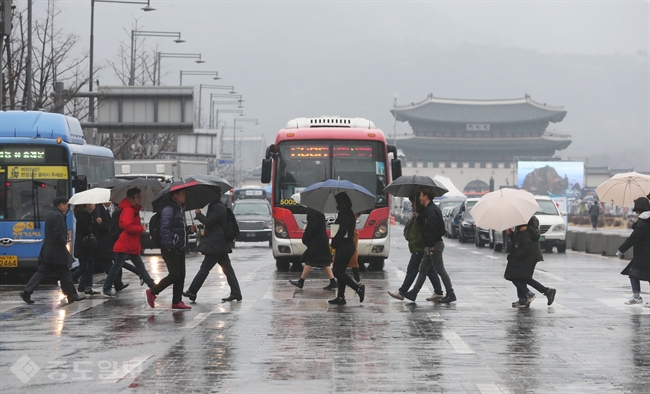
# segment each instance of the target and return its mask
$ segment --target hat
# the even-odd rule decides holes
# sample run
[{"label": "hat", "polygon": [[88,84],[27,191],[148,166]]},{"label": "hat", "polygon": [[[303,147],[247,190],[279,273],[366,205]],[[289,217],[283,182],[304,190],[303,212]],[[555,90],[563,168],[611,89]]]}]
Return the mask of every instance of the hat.
[{"label": "hat", "polygon": [[647,200],[649,199],[645,197],[641,197],[634,200],[634,204],[633,211],[643,212],[650,211],[650,200]]}]

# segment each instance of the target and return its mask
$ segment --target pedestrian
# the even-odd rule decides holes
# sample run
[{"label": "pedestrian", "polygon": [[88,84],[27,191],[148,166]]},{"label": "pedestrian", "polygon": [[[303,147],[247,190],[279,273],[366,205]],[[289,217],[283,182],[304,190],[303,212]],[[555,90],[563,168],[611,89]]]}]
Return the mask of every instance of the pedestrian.
[{"label": "pedestrian", "polygon": [[[417,219],[420,214],[424,211],[425,207],[421,204],[415,201],[415,197],[409,197],[413,208],[412,216],[405,225],[403,234],[408,243],[409,250],[412,255],[407,266],[407,271],[403,282],[400,288],[395,292],[387,291],[390,296],[399,300],[403,300],[405,294],[410,288],[417,276],[424,252],[425,244],[422,235],[422,229]],[[427,275],[434,289],[434,294],[430,297],[426,299],[429,301],[434,301],[443,298],[443,293],[440,280],[432,264],[427,272]]]},{"label": "pedestrian", "polygon": [[339,212],[335,224],[339,225],[338,230],[332,238],[332,248],[336,251],[333,264],[333,271],[338,283],[338,292],[336,298],[328,301],[331,304],[346,304],[345,293],[346,286],[351,287],[358,295],[361,303],[365,297],[365,284],[358,285],[352,278],[347,275],[346,270],[351,259],[355,252],[354,237],[354,232],[356,225],[356,221],[355,216],[352,210],[352,204],[350,198],[344,191],[335,195],[336,207]]},{"label": "pedestrian", "polygon": [[[113,264],[114,252],[113,254],[114,241],[110,232],[111,218],[111,214],[110,210],[112,206],[111,202],[101,204],[97,204],[93,212],[93,216],[97,225],[97,230],[96,234],[98,245],[96,256],[96,263],[101,266],[103,271],[108,275]],[[117,293],[130,285],[122,283],[122,270],[120,270],[115,278],[114,285],[115,290]],[[132,267],[133,271],[137,276],[137,270],[130,264],[124,262],[123,269],[128,265]]]},{"label": "pedestrian", "polygon": [[225,230],[227,218],[227,208],[220,198],[209,204],[207,214],[204,216],[200,209],[195,210],[195,218],[205,225],[205,231],[197,250],[205,256],[200,268],[187,291],[182,294],[193,302],[196,300],[197,294],[205,281],[211,269],[218,263],[221,267],[230,288],[230,295],[226,298],[222,298],[222,301],[226,302],[235,300],[242,301],[242,295],[238,281],[228,255],[232,250],[225,236]]},{"label": "pedestrian", "polygon": [[[624,304],[631,305],[642,304],[641,289],[640,281],[650,281],[650,194],[646,197],[640,197],[634,201],[633,211],[638,214],[638,220],[632,225],[633,231],[618,249],[617,256],[622,256],[630,247],[634,247],[632,260],[620,274],[628,275],[632,286],[633,297]],[[647,302],[644,306],[650,308],[650,302]]]},{"label": "pedestrian", "polygon": [[182,300],[182,296],[186,271],[185,258],[185,252],[188,246],[188,233],[197,231],[195,226],[186,226],[183,205],[186,200],[186,192],[183,188],[170,193],[171,196],[166,203],[160,213],[160,221],[161,253],[167,267],[168,275],[151,288],[146,290],[146,299],[149,306],[153,308],[155,299],[159,293],[169,286],[173,284],[172,303],[172,309],[188,310],[192,308],[184,304]]},{"label": "pedestrian", "polygon": [[592,227],[595,231],[597,229],[599,214],[600,216],[600,204],[598,200],[595,200],[592,206],[589,208],[588,213],[591,219]]},{"label": "pedestrian", "polygon": [[119,227],[123,229],[113,247],[114,257],[114,263],[108,273],[104,283],[102,294],[107,297],[117,297],[117,293],[111,290],[127,259],[130,259],[135,266],[139,276],[146,283],[149,288],[153,287],[155,283],[147,271],[140,255],[141,249],[141,245],[140,241],[141,235],[144,230],[140,220],[141,200],[141,190],[136,187],[127,190],[126,196],[118,206],[120,210],[119,217]]},{"label": "pedestrian", "polygon": [[448,304],[457,301],[450,278],[444,267],[443,255],[444,249],[444,243],[442,238],[445,233],[445,227],[440,208],[431,201],[435,198],[435,189],[432,187],[424,187],[420,189],[419,201],[425,208],[423,212],[417,218],[422,229],[422,235],[425,245],[423,256],[415,284],[411,290],[402,295],[411,301],[415,301],[418,293],[422,287],[426,279],[429,268],[432,265],[445,286],[446,294],[439,302]]},{"label": "pedestrian", "polygon": [[66,216],[69,207],[68,202],[68,198],[64,196],[58,196],[53,201],[54,208],[47,213],[44,225],[44,236],[43,245],[38,257],[38,269],[30,279],[24,289],[19,294],[23,301],[29,304],[35,302],[31,299],[31,295],[38,286],[44,281],[49,273],[54,273],[58,276],[62,292],[67,296],[68,303],[84,300],[86,296],[80,296],[75,288],[70,271],[70,266],[74,260],[67,248],[67,237]]},{"label": "pedestrian", "polygon": [[79,280],[78,292],[88,295],[101,294],[92,288],[93,283],[94,265],[96,258],[98,242],[93,245],[86,240],[91,236],[96,238],[97,230],[97,225],[92,214],[96,204],[79,204],[74,206],[74,213],[76,220],[76,231],[74,245],[74,256],[79,260],[79,266],[72,276],[73,281]]},{"label": "pedestrian", "polygon": [[547,305],[551,305],[554,301],[556,293],[556,289],[545,287],[540,283],[533,279],[534,270],[537,263],[543,260],[539,243],[540,234],[539,231],[539,220],[533,215],[527,224],[516,227],[514,232],[510,229],[506,230],[507,235],[510,239],[512,248],[507,258],[508,261],[504,275],[505,279],[511,281],[517,289],[518,300],[512,303],[512,307],[529,307],[532,302],[537,295],[527,288],[528,284],[543,294],[547,297]]},{"label": "pedestrian", "polygon": [[291,284],[301,289],[303,288],[305,280],[310,272],[312,267],[319,267],[323,268],[329,279],[329,284],[322,289],[327,290],[333,290],[337,288],[337,283],[331,268],[332,260],[332,255],[330,249],[328,236],[326,230],[326,220],[324,214],[311,208],[307,208],[307,223],[302,238],[302,242],[307,248],[300,259],[305,265],[301,277],[297,280],[289,280]]}]

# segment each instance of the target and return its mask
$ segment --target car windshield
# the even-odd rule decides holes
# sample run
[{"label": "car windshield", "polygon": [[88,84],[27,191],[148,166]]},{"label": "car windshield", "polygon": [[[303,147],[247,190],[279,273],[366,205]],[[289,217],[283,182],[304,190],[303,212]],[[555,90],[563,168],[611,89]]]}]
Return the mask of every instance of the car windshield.
[{"label": "car windshield", "polygon": [[540,209],[534,214],[537,215],[558,215],[558,212],[554,202],[550,200],[537,200],[537,202],[540,207]]},{"label": "car windshield", "polygon": [[264,215],[268,216],[272,214],[271,213],[268,205],[264,204],[235,204],[232,212],[236,215]]},{"label": "car windshield", "polygon": [[445,200],[441,201],[439,206],[441,210],[447,207],[452,207],[452,208],[460,205],[461,203],[461,201],[443,201]]}]

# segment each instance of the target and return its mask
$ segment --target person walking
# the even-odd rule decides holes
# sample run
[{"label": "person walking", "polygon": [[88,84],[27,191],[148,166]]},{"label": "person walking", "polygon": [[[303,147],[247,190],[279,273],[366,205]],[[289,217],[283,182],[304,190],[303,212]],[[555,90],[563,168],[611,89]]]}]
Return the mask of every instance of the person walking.
[{"label": "person walking", "polygon": [[189,229],[187,225],[186,226],[183,205],[186,200],[186,192],[183,188],[170,193],[171,197],[167,201],[160,214],[161,253],[167,267],[168,275],[151,288],[146,290],[146,299],[149,306],[154,309],[154,302],[158,294],[171,285],[173,285],[172,302],[172,309],[187,310],[192,308],[183,303],[182,296],[186,271],[185,258],[185,251],[188,246],[188,232],[195,232],[196,228],[192,225]]},{"label": "person walking", "polygon": [[[618,249],[617,256],[622,256],[629,248],[634,247],[632,260],[621,273],[629,276],[633,293],[633,297],[624,304],[631,305],[642,304],[641,289],[640,281],[650,281],[650,194],[646,197],[640,197],[634,201],[633,211],[638,214],[638,219],[633,225],[633,231]],[[646,302],[645,307],[650,308],[650,302]]]},{"label": "person walking", "polygon": [[141,199],[141,190],[136,187],[127,190],[126,197],[122,200],[118,206],[121,212],[119,218],[119,227],[123,229],[113,247],[114,257],[114,263],[108,273],[103,286],[102,295],[108,297],[117,297],[117,293],[111,290],[121,271],[127,258],[129,258],[135,266],[139,276],[147,284],[149,288],[153,287],[155,283],[147,271],[140,255],[141,249],[140,237],[144,229],[140,221]]},{"label": "person walking", "polygon": [[600,216],[600,204],[598,200],[595,200],[592,206],[589,208],[588,213],[591,219],[592,227],[595,231],[597,229],[599,214]]},{"label": "person walking", "polygon": [[301,277],[297,280],[291,280],[288,282],[302,290],[305,281],[312,267],[319,267],[323,268],[330,281],[328,285],[322,289],[327,290],[332,290],[338,288],[337,283],[331,268],[332,259],[332,255],[330,251],[329,240],[326,230],[326,220],[324,214],[311,208],[307,208],[307,223],[302,238],[302,242],[307,248],[300,259],[305,265]]},{"label": "person walking", "polygon": [[418,293],[422,287],[426,279],[429,268],[432,265],[444,284],[446,292],[446,296],[439,300],[440,303],[449,303],[457,301],[450,278],[445,269],[443,259],[444,243],[442,238],[445,233],[445,227],[440,208],[431,201],[435,198],[435,189],[431,187],[424,187],[420,189],[419,201],[425,208],[423,212],[417,218],[422,229],[422,235],[425,245],[423,256],[415,284],[411,290],[402,295],[411,301],[415,301]]},{"label": "person walking", "polygon": [[346,304],[345,293],[346,286],[351,287],[358,295],[361,303],[365,297],[365,285],[359,285],[350,277],[346,274],[346,270],[351,259],[355,251],[354,238],[354,232],[356,225],[356,221],[355,216],[352,210],[352,204],[350,198],[344,191],[335,195],[336,206],[339,212],[335,224],[339,225],[338,230],[332,239],[332,248],[336,251],[333,264],[333,271],[338,283],[338,292],[336,298],[328,301],[331,304],[336,304],[341,305]]},{"label": "person walking", "polygon": [[46,278],[49,273],[54,273],[58,276],[62,292],[67,296],[68,303],[84,300],[86,296],[80,296],[75,288],[70,271],[70,266],[74,260],[67,248],[67,237],[66,216],[69,207],[68,202],[68,198],[64,196],[58,196],[53,201],[54,208],[46,214],[44,226],[44,236],[43,245],[38,257],[38,269],[32,276],[23,290],[19,294],[22,300],[28,304],[34,303],[31,296],[35,290]]},{"label": "person walking", "polygon": [[[409,250],[411,253],[411,257],[407,266],[407,271],[403,282],[400,288],[395,292],[387,291],[390,296],[399,300],[403,300],[405,294],[410,288],[417,276],[424,252],[425,244],[422,235],[422,230],[417,218],[425,209],[424,205],[415,202],[415,197],[408,197],[414,209],[411,217],[405,225],[403,234],[408,243]],[[427,275],[434,289],[434,294],[430,297],[426,299],[429,301],[434,301],[443,298],[443,293],[440,280],[432,264],[427,272]]]},{"label": "person walking", "polygon": [[227,217],[227,209],[220,198],[208,205],[207,215],[203,215],[200,209],[195,210],[195,218],[205,225],[205,231],[197,250],[205,256],[200,268],[193,280],[187,291],[182,294],[193,302],[196,300],[197,294],[204,283],[211,269],[218,263],[221,267],[230,288],[230,296],[221,299],[225,302],[237,300],[242,301],[242,295],[239,284],[230,260],[228,254],[232,252],[229,243],[226,239],[225,232]]},{"label": "person walking", "polygon": [[[93,216],[97,225],[97,230],[96,235],[98,243],[98,247],[96,255],[96,263],[100,265],[103,271],[108,275],[113,264],[113,253],[114,241],[110,233],[111,215],[110,209],[112,205],[111,201],[103,204],[97,204],[93,212]],[[122,270],[120,270],[115,278],[114,285],[115,290],[117,293],[130,285],[122,283]],[[133,266],[133,270],[137,275],[137,270]],[[127,262],[122,266],[126,269]]]},{"label": "person walking", "polygon": [[539,220],[533,215],[527,224],[516,227],[514,232],[510,229],[506,230],[507,235],[510,239],[512,247],[511,251],[507,258],[508,261],[504,275],[505,279],[511,281],[517,289],[518,300],[512,303],[512,307],[529,307],[536,295],[528,289],[527,285],[530,285],[547,297],[547,305],[551,305],[554,301],[556,293],[555,289],[546,287],[533,279],[533,275],[536,264],[543,259],[539,245]]},{"label": "person walking", "polygon": [[79,280],[78,292],[88,295],[101,294],[92,288],[93,283],[94,265],[96,258],[98,242],[93,245],[86,241],[87,237],[94,236],[96,239],[97,229],[97,224],[92,216],[92,212],[95,208],[95,204],[80,204],[73,207],[76,220],[76,232],[74,246],[74,256],[79,260],[79,267],[72,275],[73,281]]}]

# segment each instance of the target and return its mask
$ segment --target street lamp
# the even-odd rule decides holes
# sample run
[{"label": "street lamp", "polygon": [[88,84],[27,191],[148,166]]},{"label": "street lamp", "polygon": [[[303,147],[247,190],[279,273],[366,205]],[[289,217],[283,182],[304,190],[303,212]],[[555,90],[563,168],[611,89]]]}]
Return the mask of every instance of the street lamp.
[{"label": "street lamp", "polygon": [[168,53],[156,52],[157,60],[158,71],[157,80],[157,85],[160,86],[161,72],[161,64],[160,62],[162,57],[175,58],[185,58],[198,59],[194,62],[201,64],[206,62],[201,58],[201,54],[181,53]]},{"label": "street lamp", "polygon": [[136,50],[135,45],[135,37],[140,36],[165,37],[177,38],[173,41],[176,43],[183,43],[186,41],[181,38],[181,32],[151,31],[145,31],[131,30],[131,56],[130,71],[129,86],[134,86],[135,74],[135,54]]},{"label": "street lamp", "polygon": [[[243,109],[236,109],[238,110],[230,109],[217,109],[212,111],[211,115],[212,115],[216,113],[215,117],[214,118],[214,124],[213,121],[213,117],[211,116],[210,119],[210,128],[218,128],[219,114],[220,113],[228,113],[239,114],[241,117],[243,114]],[[223,138],[223,134],[222,132],[222,136]]]},{"label": "street lamp", "polygon": [[[142,4],[146,6],[141,9],[146,12],[155,11],[155,8],[150,6],[150,0],[144,1],[133,1],[111,0],[91,0],[91,13],[90,36],[90,50],[89,59],[90,63],[89,72],[89,92],[93,92],[94,69],[93,65],[94,57],[94,8],[96,2],[128,4]],[[89,97],[89,119],[90,123],[94,123],[95,119],[94,114],[94,97]]]},{"label": "street lamp", "polygon": [[[237,118],[235,117],[233,121],[233,182],[235,186],[237,185],[236,158],[236,153],[235,155],[236,149],[236,145],[235,141],[236,135],[236,128]],[[255,118],[243,118],[238,120],[241,122],[255,122],[256,125],[259,124],[259,120]]]},{"label": "street lamp", "polygon": [[[198,125],[200,129],[201,127],[201,108],[202,92],[203,88],[210,89],[219,89],[230,90],[231,95],[232,94],[236,93],[234,89],[234,86],[222,85],[212,85],[200,84],[199,87],[199,100],[198,107],[199,105],[198,116],[199,121]],[[211,107],[210,120],[212,116],[212,105],[211,103]],[[210,123],[211,125],[211,120]]]},{"label": "street lamp", "polygon": [[218,71],[195,71],[181,70],[180,72],[179,85],[182,86],[183,75],[191,75],[198,76],[196,75],[205,76],[213,76],[212,80],[217,80],[221,79],[218,75]]},{"label": "street lamp", "polygon": [[[215,109],[216,105],[236,105],[240,110],[240,115],[243,115],[243,107],[242,103],[245,100],[241,99],[241,95],[232,96],[232,98],[240,98],[236,101],[215,101],[214,98],[215,94],[211,94],[210,101],[210,113],[209,124],[212,129],[216,125],[218,128],[218,112],[217,117],[215,122],[213,124],[213,116]],[[228,97],[228,95],[221,95],[221,97]],[[224,112],[226,111],[221,111]]]}]

